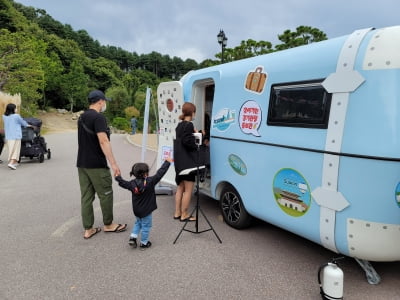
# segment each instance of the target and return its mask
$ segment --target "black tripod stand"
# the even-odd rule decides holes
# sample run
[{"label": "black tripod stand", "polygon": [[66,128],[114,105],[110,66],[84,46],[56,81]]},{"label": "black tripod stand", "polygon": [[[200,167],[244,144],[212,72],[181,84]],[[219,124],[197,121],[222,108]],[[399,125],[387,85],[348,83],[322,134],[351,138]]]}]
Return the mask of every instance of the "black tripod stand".
[{"label": "black tripod stand", "polygon": [[[196,212],[195,229],[195,231],[186,229],[187,223],[188,223],[190,218],[188,218],[174,241],[173,244],[175,244],[183,231],[185,231],[193,233],[198,234],[212,230],[219,241],[221,243],[222,243],[221,239],[219,237],[209,221],[200,206],[199,202],[200,194],[199,188],[200,168],[200,151],[201,139],[198,143],[196,139],[197,149],[197,155],[198,161],[197,159],[196,174],[196,205],[194,209],[192,211],[190,215],[193,215],[194,212]],[[199,230],[198,222],[199,218],[199,210],[207,222],[210,228],[200,231]]]}]

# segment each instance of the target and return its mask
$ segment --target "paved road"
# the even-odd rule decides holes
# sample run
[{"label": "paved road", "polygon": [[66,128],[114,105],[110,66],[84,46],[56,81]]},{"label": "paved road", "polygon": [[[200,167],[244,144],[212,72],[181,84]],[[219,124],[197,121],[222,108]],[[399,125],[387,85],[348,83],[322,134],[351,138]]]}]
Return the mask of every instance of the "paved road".
[{"label": "paved road", "polygon": [[[237,231],[223,224],[219,215],[217,202],[207,198],[201,198],[201,206],[222,241],[221,245],[211,230],[198,235],[183,231],[176,244],[172,244],[183,224],[172,219],[174,204],[173,196],[158,196],[159,209],[154,212],[154,224],[151,236],[153,247],[145,251],[130,249],[127,243],[129,232],[119,233],[100,233],[89,240],[84,240],[80,216],[79,192],[75,159],[77,146],[75,132],[44,136],[52,152],[52,159],[39,163],[35,160],[24,159],[17,171],[11,171],[4,164],[0,166],[0,271],[0,299],[261,299],[320,299],[317,278],[318,267],[336,255],[320,246],[263,222],[257,222],[248,230]],[[378,263],[374,264],[383,281],[375,286],[368,284],[363,273],[353,259],[347,259],[340,264],[345,274],[345,299],[400,299],[400,263]],[[127,177],[132,162],[140,158],[141,149],[128,144],[124,135],[112,135],[114,151],[124,176]],[[132,224],[133,220],[128,192],[115,186],[115,222]],[[96,226],[102,226],[101,213],[96,199]],[[151,165],[156,155],[151,152],[146,155],[147,162]],[[204,218],[200,218],[200,229],[207,229]],[[6,149],[0,158],[6,159]]]}]

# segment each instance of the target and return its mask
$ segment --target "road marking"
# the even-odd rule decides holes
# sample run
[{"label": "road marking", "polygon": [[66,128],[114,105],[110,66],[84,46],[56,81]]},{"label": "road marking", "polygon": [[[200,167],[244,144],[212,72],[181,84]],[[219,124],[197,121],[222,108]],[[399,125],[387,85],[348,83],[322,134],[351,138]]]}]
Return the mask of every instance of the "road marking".
[{"label": "road marking", "polygon": [[50,235],[53,237],[61,238],[73,225],[81,220],[81,217],[79,216],[75,216],[71,218],[63,224]]},{"label": "road marking", "polygon": [[[52,237],[61,238],[63,237],[66,232],[78,223],[81,222],[81,216],[74,216],[65,222],[59,227],[51,234]],[[124,205],[128,203],[131,203],[131,200],[125,200],[114,204],[114,209],[119,206]],[[101,209],[102,208],[98,207],[94,209],[94,213],[96,213],[100,211]]]}]

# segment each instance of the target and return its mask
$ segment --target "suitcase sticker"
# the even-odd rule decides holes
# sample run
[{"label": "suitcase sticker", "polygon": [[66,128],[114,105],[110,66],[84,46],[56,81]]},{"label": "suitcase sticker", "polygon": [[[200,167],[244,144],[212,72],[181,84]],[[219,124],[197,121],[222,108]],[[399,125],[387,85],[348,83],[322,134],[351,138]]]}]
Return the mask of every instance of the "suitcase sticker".
[{"label": "suitcase sticker", "polygon": [[263,67],[262,66],[258,66],[255,70],[248,73],[245,84],[245,88],[249,90],[250,91],[261,94],[263,91],[266,82],[267,76],[267,74],[262,72],[263,71]]}]

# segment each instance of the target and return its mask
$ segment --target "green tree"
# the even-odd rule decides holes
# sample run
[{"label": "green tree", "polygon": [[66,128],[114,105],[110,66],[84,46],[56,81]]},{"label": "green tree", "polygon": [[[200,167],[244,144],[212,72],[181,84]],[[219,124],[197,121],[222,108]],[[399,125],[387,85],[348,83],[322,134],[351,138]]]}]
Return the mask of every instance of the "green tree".
[{"label": "green tree", "polygon": [[293,32],[289,30],[285,30],[283,34],[278,35],[279,40],[283,42],[283,44],[279,44],[274,47],[277,51],[296,47],[303,45],[324,40],[328,39],[327,38],[326,34],[318,29],[317,28],[313,28],[309,26],[300,26],[295,29],[297,30]]},{"label": "green tree", "polygon": [[220,60],[215,60],[208,59],[204,60],[204,61],[200,63],[199,67],[202,68],[210,67],[216,65],[220,64]]},{"label": "green tree", "polygon": [[53,34],[49,34],[45,36],[45,40],[48,44],[48,52],[52,52],[56,53],[66,71],[68,71],[69,66],[74,60],[81,61],[81,63],[85,63],[87,58],[82,50],[81,50],[76,42],[72,40],[64,40]]},{"label": "green tree", "polygon": [[[259,42],[249,39],[245,41],[243,40],[240,45],[233,48],[226,48],[224,52],[224,58],[225,62],[235,61],[238,60],[256,56],[272,52],[272,45],[270,42],[260,41]],[[222,52],[215,54],[215,57],[221,60]]]},{"label": "green tree", "polygon": [[146,62],[145,66],[146,70],[150,71],[156,75],[158,78],[160,75],[160,68],[162,57],[163,56],[159,53],[154,51],[149,54],[145,56],[148,58],[144,61]]},{"label": "green tree", "polygon": [[17,28],[14,22],[13,21],[14,17],[10,9],[11,6],[9,2],[10,1],[6,1],[0,0],[0,28],[9,30],[11,32],[16,32]]},{"label": "green tree", "polygon": [[101,90],[106,90],[110,87],[115,86],[121,86],[122,84],[121,80],[124,74],[120,68],[116,64],[116,63],[103,57],[100,57],[96,59],[87,59],[85,65],[85,71],[90,77],[90,81],[89,83],[90,87],[95,88]]},{"label": "green tree", "polygon": [[171,61],[170,64],[168,71],[170,71],[163,75],[171,78],[174,80],[178,80],[184,73],[184,63],[182,59],[178,57],[174,56]]},{"label": "green tree", "polygon": [[44,110],[48,105],[46,97],[47,93],[51,94],[59,90],[62,80],[62,73],[64,69],[60,60],[58,56],[55,52],[51,52],[45,56],[41,58],[41,62],[42,68],[44,72],[44,79],[42,91],[43,93],[43,97],[39,104]]},{"label": "green tree", "polygon": [[85,101],[88,89],[87,90],[88,76],[84,72],[83,68],[79,61],[72,61],[69,72],[63,75],[63,79],[61,84],[62,86],[62,91],[65,96],[69,101],[70,111],[73,112],[76,105],[79,110],[86,106],[86,101]]},{"label": "green tree", "polygon": [[45,42],[36,40],[22,33],[11,33],[6,29],[0,29],[0,90],[13,94],[20,93],[23,100],[34,103],[41,97],[38,91],[43,86],[44,76],[40,60],[45,54]]},{"label": "green tree", "polygon": [[129,105],[133,105],[135,101],[135,94],[138,89],[140,85],[140,79],[131,72],[126,74],[125,74],[123,78],[122,77],[122,82],[126,90],[128,95]]},{"label": "green tree", "polygon": [[[146,90],[147,86],[143,85],[142,86],[137,92],[136,95],[136,99],[135,106],[139,111],[140,113],[137,119],[138,119],[138,130],[143,132],[144,122],[145,103],[146,99]],[[157,118],[156,113],[157,115],[157,107],[154,108],[156,109],[152,109],[152,105],[150,102],[149,117],[149,129],[148,127],[149,132],[156,130],[157,126],[156,122]],[[152,89],[152,93],[153,97],[154,98],[156,94],[155,95],[154,89]],[[153,99],[150,101],[156,101],[156,99]]]},{"label": "green tree", "polygon": [[[43,104],[44,104],[59,108],[66,108],[70,109],[71,105],[71,100],[68,92],[63,91],[64,86],[68,86],[70,84],[63,82],[69,77],[64,75],[71,73],[72,62],[78,62],[84,67],[88,59],[75,41],[62,39],[53,34],[46,34],[43,38],[48,43],[47,51],[47,55],[51,60],[51,62],[47,61],[44,62],[45,77],[46,81],[45,86],[45,93],[43,96]],[[72,73],[76,71],[75,69]]]},{"label": "green tree", "polygon": [[[243,41],[242,40],[240,45],[233,48],[225,48],[224,53],[224,60],[227,62],[243,59],[282,50],[328,39],[327,38],[326,34],[318,29],[307,26],[298,26],[295,32],[286,29],[283,34],[277,36],[283,44],[277,44],[274,49],[271,42],[265,41],[257,41],[250,39]],[[200,64],[201,67],[210,66],[220,63],[222,54],[221,51],[214,56],[220,60],[218,61],[206,60]]]},{"label": "green tree", "polygon": [[78,44],[80,48],[84,51],[87,56],[91,58],[96,58],[100,57],[100,48],[99,43],[96,43],[90,35],[84,30],[78,30],[72,37]]},{"label": "green tree", "polygon": [[43,29],[49,34],[54,34],[61,38],[65,37],[64,29],[64,25],[63,25],[58,21],[54,20],[51,16],[46,13],[46,11],[42,10],[38,15],[37,22],[39,26]]},{"label": "green tree", "polygon": [[128,94],[125,88],[121,86],[116,86],[109,88],[106,92],[107,97],[108,97],[112,99],[112,101],[107,102],[107,109],[105,113],[108,118],[108,119],[112,120],[116,117],[125,117],[124,109],[128,106],[129,106],[129,103]]},{"label": "green tree", "polygon": [[128,106],[134,106],[139,109],[138,98],[138,94],[139,90],[144,90],[148,86],[155,87],[159,82],[155,74],[151,72],[145,70],[139,69],[135,69],[128,73],[122,80],[125,87],[128,92],[130,101]]},{"label": "green tree", "polygon": [[185,74],[190,71],[193,70],[195,70],[199,68],[199,64],[194,60],[189,58],[185,60],[184,63],[183,69],[181,74]]}]

